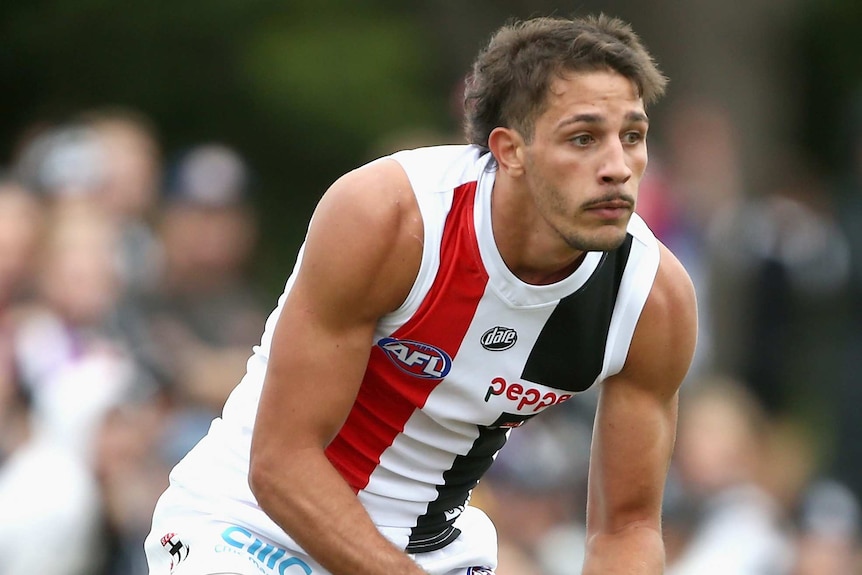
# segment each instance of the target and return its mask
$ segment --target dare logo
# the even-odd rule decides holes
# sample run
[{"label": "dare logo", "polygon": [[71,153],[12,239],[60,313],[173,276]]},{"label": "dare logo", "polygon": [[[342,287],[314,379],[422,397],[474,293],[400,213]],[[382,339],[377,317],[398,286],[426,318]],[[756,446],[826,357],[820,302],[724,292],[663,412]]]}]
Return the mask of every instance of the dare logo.
[{"label": "dare logo", "polygon": [[449,373],[452,363],[450,356],[443,350],[433,345],[410,340],[387,337],[378,341],[377,345],[386,355],[390,361],[403,371],[412,376],[424,379],[442,379]]},{"label": "dare logo", "polygon": [[497,326],[490,329],[483,334],[480,340],[482,347],[490,351],[501,351],[509,349],[513,347],[517,341],[517,333],[513,328]]}]

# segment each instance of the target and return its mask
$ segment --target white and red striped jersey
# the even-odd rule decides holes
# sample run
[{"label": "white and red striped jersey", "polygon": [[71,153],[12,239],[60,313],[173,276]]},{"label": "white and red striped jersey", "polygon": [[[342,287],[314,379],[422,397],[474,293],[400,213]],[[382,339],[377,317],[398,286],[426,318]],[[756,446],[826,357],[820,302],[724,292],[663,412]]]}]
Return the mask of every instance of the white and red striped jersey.
[{"label": "white and red striped jersey", "polygon": [[[574,274],[554,284],[537,286],[524,283],[509,271],[496,248],[490,210],[495,171],[491,155],[475,146],[445,146],[400,152],[390,156],[404,167],[414,190],[424,223],[424,249],[419,274],[402,307],[379,320],[367,370],[353,407],[342,429],[325,451],[383,533],[409,553],[439,549],[459,535],[453,523],[467,503],[471,492],[515,427],[619,371],[625,362],[632,336],[658,268],[659,250],[656,239],[637,214],[632,217],[624,244],[612,252],[589,252]],[[228,399],[221,418],[215,420],[208,435],[172,472],[172,482],[194,492],[235,521],[296,549],[296,545],[259,509],[247,484],[250,439],[275,324],[292,282],[292,276],[248,365],[247,374]]]}]

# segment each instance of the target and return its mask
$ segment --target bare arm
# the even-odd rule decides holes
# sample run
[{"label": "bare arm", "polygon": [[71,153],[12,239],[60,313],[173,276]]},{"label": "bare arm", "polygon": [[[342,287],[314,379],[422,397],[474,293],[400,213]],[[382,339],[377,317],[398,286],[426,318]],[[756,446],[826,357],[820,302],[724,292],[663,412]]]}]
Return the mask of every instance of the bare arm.
[{"label": "bare arm", "polygon": [[584,575],[658,575],[664,572],[664,549],[661,530],[661,507],[663,491],[676,432],[678,389],[689,367],[695,346],[697,323],[694,291],[687,274],[673,255],[662,245],[661,262],[657,277],[638,324],[625,366],[621,372],[603,383],[595,425],[591,458],[587,520],[588,538]]},{"label": "bare arm", "polygon": [[368,360],[375,324],[380,316],[396,308],[405,298],[416,275],[421,257],[422,222],[405,174],[393,161],[386,161],[367,166],[338,180],[320,202],[308,234],[303,261],[276,328],[252,443],[250,485],[263,510],[333,575],[419,575],[425,573],[404,553],[381,536],[354,493],[325,456],[324,449],[339,431],[353,404]]}]

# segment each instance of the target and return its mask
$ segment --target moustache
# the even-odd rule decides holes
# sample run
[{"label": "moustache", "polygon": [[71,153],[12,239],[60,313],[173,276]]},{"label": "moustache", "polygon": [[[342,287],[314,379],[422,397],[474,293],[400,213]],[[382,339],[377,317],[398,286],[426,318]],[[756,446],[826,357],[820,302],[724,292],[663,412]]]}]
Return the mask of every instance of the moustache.
[{"label": "moustache", "polygon": [[586,209],[601,207],[613,207],[617,208],[624,207],[631,209],[634,209],[635,203],[635,198],[628,193],[612,191],[600,197],[589,200],[582,206]]}]

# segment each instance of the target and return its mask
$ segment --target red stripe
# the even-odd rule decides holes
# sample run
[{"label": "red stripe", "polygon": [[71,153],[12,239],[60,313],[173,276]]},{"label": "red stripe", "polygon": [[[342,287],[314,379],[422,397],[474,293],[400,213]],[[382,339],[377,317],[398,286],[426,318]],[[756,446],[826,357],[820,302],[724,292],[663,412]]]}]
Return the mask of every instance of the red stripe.
[{"label": "red stripe", "polygon": [[[481,263],[474,229],[473,210],[477,182],[470,182],[455,189],[453,203],[444,228],[441,247],[441,265],[433,284],[414,316],[392,335],[396,338],[416,340],[443,349],[452,359],[456,356],[485,288],[488,277]],[[373,347],[366,373],[353,408],[340,432],[326,450],[328,458],[357,493],[366,486],[384,451],[391,445],[415,410],[421,408],[441,380],[422,379],[405,373],[395,366],[378,346]]]}]

